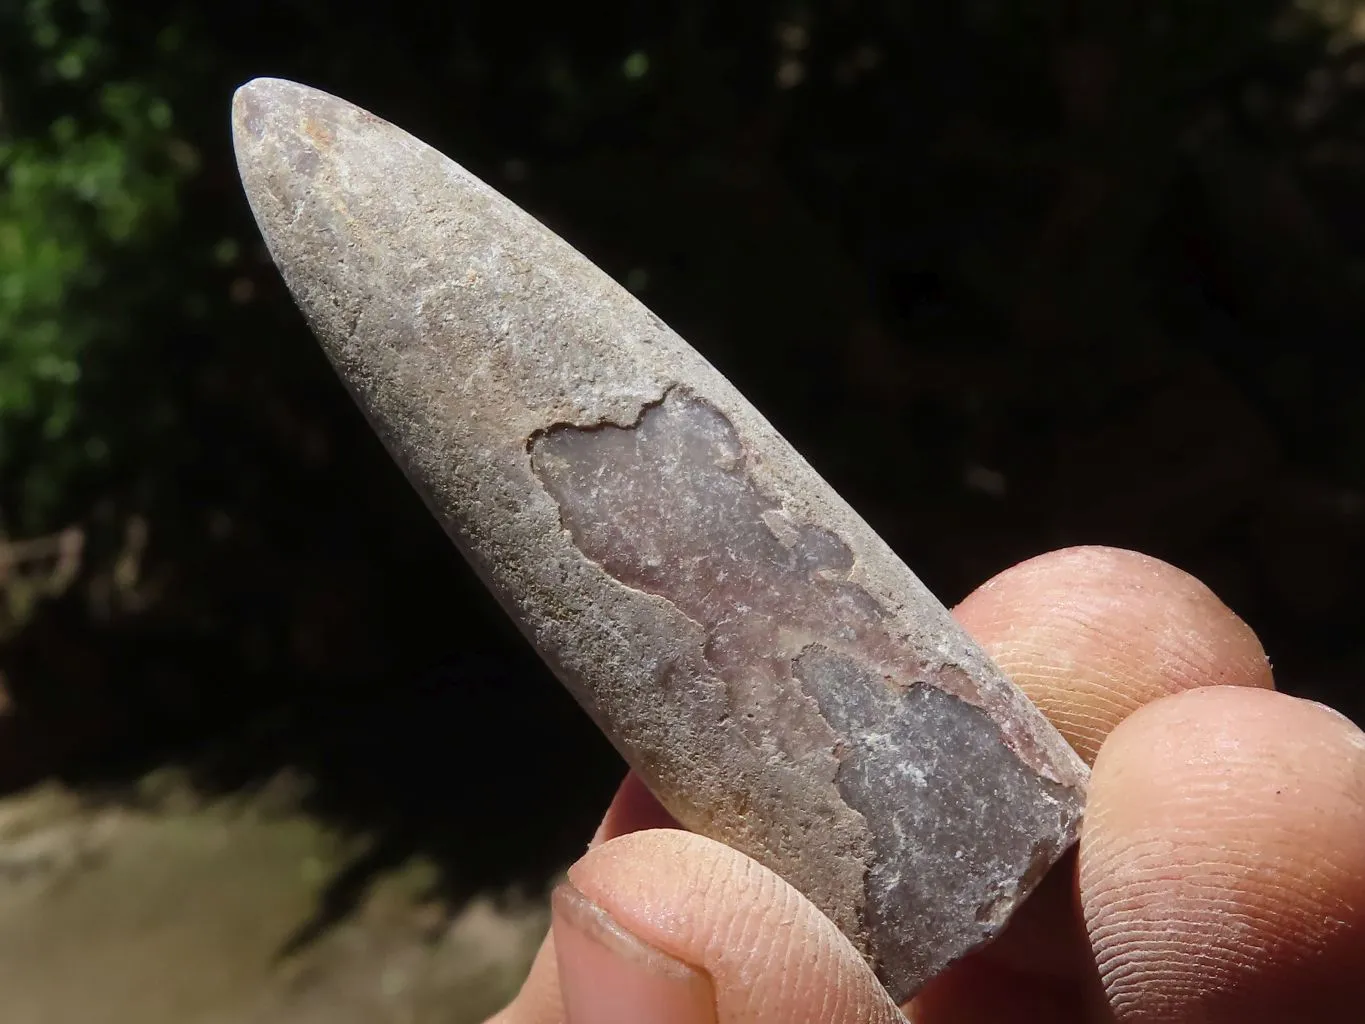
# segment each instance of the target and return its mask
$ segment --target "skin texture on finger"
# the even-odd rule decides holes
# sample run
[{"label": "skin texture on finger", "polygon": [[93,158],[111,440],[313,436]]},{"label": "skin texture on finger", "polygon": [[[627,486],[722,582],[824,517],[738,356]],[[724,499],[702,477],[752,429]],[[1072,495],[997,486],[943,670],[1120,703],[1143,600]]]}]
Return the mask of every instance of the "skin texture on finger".
[{"label": "skin texture on finger", "polygon": [[716,1024],[716,994],[708,974],[642,941],[566,881],[557,888],[552,899],[553,926],[565,1016],[568,1024],[691,1024]]},{"label": "skin texture on finger", "polygon": [[1272,692],[1216,687],[1164,699],[1138,712],[1117,728],[1095,763],[1091,802],[1080,846],[1080,891],[1091,944],[1109,1002],[1121,1024],[1256,1024],[1294,1020],[1295,1024],[1329,1024],[1360,1019],[1365,1001],[1365,756],[1365,735],[1341,716],[1318,705]]},{"label": "skin texture on finger", "polygon": [[725,1024],[789,1024],[795,1020],[826,1024],[902,1024],[903,1018],[852,945],[815,906],[770,870],[720,843],[677,830],[652,830],[619,837],[594,848],[568,871],[573,886],[621,927],[643,943],[707,974],[714,986],[717,1019]]},{"label": "skin texture on finger", "polygon": [[1106,736],[1119,722],[1147,703],[1170,694],[1210,685],[1273,686],[1269,663],[1253,631],[1197,579],[1170,564],[1132,551],[1094,546],[1063,549],[1025,561],[1001,573],[966,598],[953,613],[1013,681],[1035,702],[1087,762],[1092,763]]}]

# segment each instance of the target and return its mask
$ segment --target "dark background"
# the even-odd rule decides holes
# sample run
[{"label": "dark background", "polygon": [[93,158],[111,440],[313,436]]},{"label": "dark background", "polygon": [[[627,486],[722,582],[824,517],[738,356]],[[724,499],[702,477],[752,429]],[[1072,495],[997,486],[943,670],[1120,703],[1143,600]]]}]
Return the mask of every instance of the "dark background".
[{"label": "dark background", "polygon": [[333,890],[341,910],[377,869],[418,849],[441,857],[451,889],[544,876],[581,846],[622,771],[614,756],[502,618],[368,431],[308,334],[261,247],[234,172],[227,117],[232,88],[257,74],[294,78],[358,102],[436,145],[541,218],[630,287],[733,379],[948,603],[1015,561],[1064,544],[1105,543],[1143,549],[1199,575],[1260,632],[1284,686],[1365,718],[1365,383],[1357,356],[1365,313],[1365,50],[1350,32],[1356,5],[1242,0],[1115,2],[603,2],[598,4],[245,2],[0,0],[0,792],[55,775],[99,792],[167,763],[187,765],[206,792],[251,788],[289,767],[309,779],[316,813],[382,840]]}]

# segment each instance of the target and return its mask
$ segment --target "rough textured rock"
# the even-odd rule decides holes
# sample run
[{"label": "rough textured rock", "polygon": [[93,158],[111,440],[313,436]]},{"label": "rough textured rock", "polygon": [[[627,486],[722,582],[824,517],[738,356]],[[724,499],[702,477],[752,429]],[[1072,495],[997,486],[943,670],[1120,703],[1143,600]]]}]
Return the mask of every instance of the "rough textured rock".
[{"label": "rough textured rock", "polygon": [[468,559],[549,664],[679,822],[759,858],[799,887],[854,940],[898,1000],[993,933],[1074,838],[1083,800],[1086,769],[1046,720],[992,664],[903,563],[715,369],[621,287],[535,220],[436,151],[366,111],[310,88],[262,79],[240,89],[233,110],[240,172],[262,233],[301,309],[370,421]]}]

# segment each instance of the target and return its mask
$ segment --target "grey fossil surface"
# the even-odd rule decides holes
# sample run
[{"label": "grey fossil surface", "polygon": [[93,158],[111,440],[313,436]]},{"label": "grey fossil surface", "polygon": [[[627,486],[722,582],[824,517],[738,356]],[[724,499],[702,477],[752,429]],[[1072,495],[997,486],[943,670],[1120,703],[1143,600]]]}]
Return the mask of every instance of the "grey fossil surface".
[{"label": "grey fossil surface", "polygon": [[299,307],[370,422],[461,551],[558,676],[680,824],[745,852],[775,870],[817,904],[861,950],[895,999],[904,1000],[951,962],[991,938],[1076,836],[1088,770],[1037,709],[1002,674],[907,567],[726,379],[634,297],[552,232],[445,156],[375,115],[313,88],[277,79],[258,79],[237,92],[232,121],[241,177],[261,232]]}]

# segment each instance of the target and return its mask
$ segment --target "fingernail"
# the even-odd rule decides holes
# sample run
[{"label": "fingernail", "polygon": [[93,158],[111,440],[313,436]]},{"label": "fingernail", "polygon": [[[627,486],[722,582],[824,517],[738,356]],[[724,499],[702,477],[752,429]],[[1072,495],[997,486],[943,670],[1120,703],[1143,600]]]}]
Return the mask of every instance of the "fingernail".
[{"label": "fingernail", "polygon": [[641,941],[568,881],[557,886],[551,900],[554,940],[561,992],[567,1024],[716,1024],[714,990],[707,974]]}]

